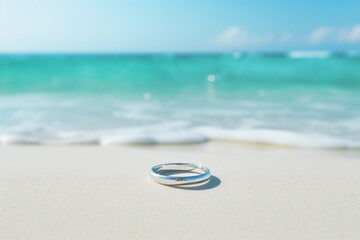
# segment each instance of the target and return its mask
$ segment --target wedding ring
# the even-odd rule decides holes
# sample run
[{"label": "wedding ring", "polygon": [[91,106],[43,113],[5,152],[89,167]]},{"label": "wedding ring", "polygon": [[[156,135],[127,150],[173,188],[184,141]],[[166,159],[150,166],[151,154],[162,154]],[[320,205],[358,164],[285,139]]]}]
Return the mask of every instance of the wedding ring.
[{"label": "wedding ring", "polygon": [[170,185],[175,186],[202,183],[206,183],[211,176],[210,170],[206,167],[191,163],[164,163],[166,164],[161,164],[154,166],[150,169],[150,175],[153,180],[158,183],[165,185]]}]

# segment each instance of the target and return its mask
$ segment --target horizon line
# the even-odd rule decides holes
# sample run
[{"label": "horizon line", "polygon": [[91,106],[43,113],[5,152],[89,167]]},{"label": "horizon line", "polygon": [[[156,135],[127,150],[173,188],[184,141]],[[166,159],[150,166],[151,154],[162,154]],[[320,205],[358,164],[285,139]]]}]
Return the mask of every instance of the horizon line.
[{"label": "horizon line", "polygon": [[360,49],[335,50],[313,49],[298,49],[294,50],[237,50],[229,51],[231,50],[217,51],[54,51],[44,52],[40,51],[18,52],[1,52],[0,50],[0,55],[186,55],[190,54],[199,55],[204,55],[227,54],[269,54],[282,54],[294,52],[317,53],[334,53],[336,54],[356,52],[360,52]]}]

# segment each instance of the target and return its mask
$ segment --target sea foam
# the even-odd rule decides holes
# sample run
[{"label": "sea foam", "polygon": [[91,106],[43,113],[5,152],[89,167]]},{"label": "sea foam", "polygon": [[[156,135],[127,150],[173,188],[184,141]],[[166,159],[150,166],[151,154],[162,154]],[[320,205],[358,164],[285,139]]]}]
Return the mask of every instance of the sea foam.
[{"label": "sea foam", "polygon": [[289,57],[292,58],[326,58],[330,56],[330,52],[326,51],[290,51],[288,54]]},{"label": "sea foam", "polygon": [[356,142],[347,141],[342,139],[324,135],[311,133],[301,133],[289,131],[282,130],[266,129],[225,129],[210,127],[202,127],[195,129],[206,136],[210,139],[215,140],[222,140],[243,142],[252,143],[263,143],[277,145],[298,147],[315,148],[360,148],[360,142]]},{"label": "sea foam", "polygon": [[360,148],[360,142],[356,141],[350,141],[330,136],[313,133],[300,133],[291,131],[268,129],[224,129],[216,127],[208,127],[204,126],[194,128],[174,130],[157,131],[146,129],[118,129],[102,131],[80,132],[75,132],[71,133],[61,132],[48,138],[22,135],[4,135],[0,136],[0,145],[17,144],[41,144],[45,145],[60,144],[95,144],[105,146],[109,145],[140,144],[144,145],[165,144],[196,144],[205,143],[209,141],[230,141],[242,143],[265,144],[310,148],[320,148],[343,149]]}]

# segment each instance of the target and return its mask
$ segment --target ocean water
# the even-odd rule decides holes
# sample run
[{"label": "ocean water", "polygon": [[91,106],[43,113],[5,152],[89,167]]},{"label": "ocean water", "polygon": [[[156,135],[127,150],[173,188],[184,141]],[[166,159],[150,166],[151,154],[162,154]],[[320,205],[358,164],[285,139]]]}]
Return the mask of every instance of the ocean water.
[{"label": "ocean water", "polygon": [[340,55],[332,55],[328,53],[292,52],[280,54],[202,54],[107,55],[24,55],[0,56],[0,144],[73,144],[77,143],[106,145],[112,144],[193,144],[216,140],[257,143],[264,143],[312,148],[360,149],[360,58],[358,54]]}]

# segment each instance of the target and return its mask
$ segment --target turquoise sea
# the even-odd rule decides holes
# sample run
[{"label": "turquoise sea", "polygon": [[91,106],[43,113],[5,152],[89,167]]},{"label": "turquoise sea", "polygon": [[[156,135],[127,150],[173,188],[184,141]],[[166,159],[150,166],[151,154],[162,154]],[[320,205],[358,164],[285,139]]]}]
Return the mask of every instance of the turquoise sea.
[{"label": "turquoise sea", "polygon": [[141,54],[123,55],[110,54],[88,55],[0,55],[0,144],[61,144],[84,143],[105,145],[110,144],[164,144],[203,143],[214,140],[225,140],[243,142],[276,144],[302,147],[355,149],[360,147],[360,55],[321,53],[291,52],[272,54]]}]

